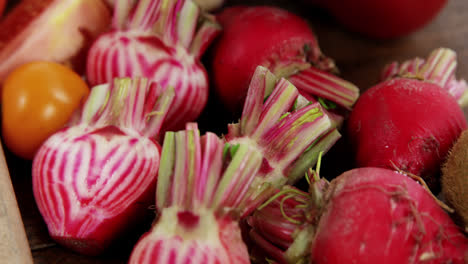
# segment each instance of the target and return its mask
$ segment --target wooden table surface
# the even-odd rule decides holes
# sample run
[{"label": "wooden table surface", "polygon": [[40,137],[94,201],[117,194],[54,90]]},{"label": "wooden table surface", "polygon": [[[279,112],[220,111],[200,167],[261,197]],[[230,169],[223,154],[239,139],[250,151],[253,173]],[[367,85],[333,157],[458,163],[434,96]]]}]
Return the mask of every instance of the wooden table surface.
[{"label": "wooden table surface", "polygon": [[[359,86],[363,91],[377,82],[381,68],[387,63],[394,60],[403,60],[417,56],[425,57],[432,50],[439,47],[448,47],[458,52],[458,76],[468,79],[468,0],[451,0],[441,13],[428,25],[423,29],[407,37],[389,41],[379,41],[366,38],[346,31],[320,10],[298,6],[291,6],[293,1],[283,1],[263,1],[288,7],[310,21],[317,35],[321,48],[325,54],[335,59],[343,77]],[[127,238],[111,249],[104,255],[100,257],[91,257],[81,256],[55,245],[48,236],[46,227],[38,211],[33,198],[31,184],[31,163],[20,159],[14,156],[5,149],[7,161],[23,219],[35,263],[42,264],[51,264],[55,263],[68,264],[111,263],[125,263],[136,237]],[[333,172],[338,173],[340,169],[346,169],[346,165]],[[141,227],[144,231],[150,225]],[[203,124],[207,123],[206,116]]]}]

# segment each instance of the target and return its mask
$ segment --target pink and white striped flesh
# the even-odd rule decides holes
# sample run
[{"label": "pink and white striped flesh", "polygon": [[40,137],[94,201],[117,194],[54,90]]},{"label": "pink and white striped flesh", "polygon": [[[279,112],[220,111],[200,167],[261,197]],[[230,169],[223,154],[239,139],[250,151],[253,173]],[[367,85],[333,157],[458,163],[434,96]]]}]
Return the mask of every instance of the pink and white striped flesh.
[{"label": "pink and white striped flesh", "polygon": [[426,59],[416,58],[405,61],[403,63],[393,62],[387,65],[383,70],[381,74],[381,81],[397,77],[413,77],[434,83],[447,90],[451,95],[455,97],[459,105],[462,107],[468,106],[468,86],[465,80],[457,80],[455,74],[457,66],[457,55],[453,50],[446,48],[439,48],[432,51]]},{"label": "pink and white striped flesh", "polygon": [[[219,8],[223,5],[225,1],[223,0],[194,0],[203,10],[212,11],[210,10],[215,10]],[[107,0],[107,2],[110,6],[114,6],[117,1],[118,3],[118,0]],[[129,1],[133,1],[135,0],[131,0]],[[121,1],[123,0],[119,0]]]},{"label": "pink and white striped flesh", "polygon": [[213,18],[203,13],[197,5],[190,0],[125,0],[116,2],[114,12],[112,30],[98,38],[90,49],[87,61],[87,76],[92,86],[107,82],[116,77],[145,77],[157,82],[163,87],[170,86],[174,87],[176,95],[163,127],[164,131],[183,128],[186,122],[195,120],[200,114],[206,105],[208,97],[208,79],[206,71],[200,61],[200,57],[211,42],[220,31],[220,27]]},{"label": "pink and white striped flesh", "polygon": [[157,264],[243,264],[250,263],[247,248],[242,240],[241,233],[237,222],[227,218],[216,219],[210,211],[205,214],[199,212],[197,215],[191,215],[197,223],[196,229],[182,224],[185,220],[180,219],[189,216],[181,212],[177,212],[173,208],[163,210],[159,220],[161,223],[155,225],[152,230],[144,235],[135,247],[129,260],[129,264],[137,263],[142,264],[148,263]]},{"label": "pink and white striped flesh", "polygon": [[336,129],[337,121],[325,111],[318,102],[313,103],[306,100],[299,93],[298,89],[284,78],[278,80],[266,67],[258,66],[249,87],[240,123],[228,125],[228,133],[225,137],[226,141],[232,144],[244,143],[255,147],[263,154],[264,160],[261,169],[254,182],[249,186],[248,197],[241,206],[241,216],[245,217],[288,182],[294,183],[302,177],[308,168],[314,165],[317,160],[318,153],[328,151],[341,136]]},{"label": "pink and white striped flesh", "polygon": [[126,230],[133,221],[140,221],[139,216],[144,215],[150,205],[154,203],[154,193],[159,165],[160,147],[154,138],[158,133],[174,95],[173,89],[162,89],[157,83],[151,83],[146,79],[116,79],[114,83],[102,85],[93,88],[84,106],[69,126],[51,136],[41,147],[34,158],[32,172],[34,197],[52,238],[62,245],[80,253],[92,255],[101,253],[109,244]]},{"label": "pink and white striped flesh", "polygon": [[198,264],[214,263],[225,264],[237,264],[250,263],[247,249],[241,237],[241,233],[236,218],[238,207],[246,197],[247,187],[254,179],[262,163],[262,155],[248,144],[227,145],[213,133],[208,133],[200,138],[196,124],[188,124],[186,131],[172,132],[166,132],[163,146],[156,195],[156,204],[160,214],[152,229],[142,237],[133,250],[129,262],[141,264],[149,263]]}]

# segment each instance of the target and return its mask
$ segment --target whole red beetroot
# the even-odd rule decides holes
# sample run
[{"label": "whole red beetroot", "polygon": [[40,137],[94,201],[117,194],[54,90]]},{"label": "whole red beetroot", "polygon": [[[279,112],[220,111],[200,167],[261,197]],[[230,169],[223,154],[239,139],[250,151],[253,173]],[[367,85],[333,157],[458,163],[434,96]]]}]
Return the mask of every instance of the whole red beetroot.
[{"label": "whole red beetroot", "polygon": [[345,1],[337,0],[314,0],[308,2],[313,2],[323,6],[344,26],[353,31],[361,33],[371,37],[384,39],[400,37],[411,33],[430,23],[446,4],[448,0],[382,0],[378,1],[372,0],[349,0]]},{"label": "whole red beetroot", "polygon": [[336,72],[334,62],[322,54],[315,35],[306,20],[286,10],[277,7],[265,6],[234,6],[223,10],[217,17],[218,21],[223,26],[223,32],[216,42],[212,50],[211,72],[216,93],[224,105],[232,112],[236,112],[242,109],[248,86],[255,70],[260,65],[266,67],[279,78],[284,77],[293,83],[305,97],[314,96],[325,98],[349,109],[354,103],[359,95],[359,89],[353,85],[335,76],[330,72]]},{"label": "whole red beetroot", "polygon": [[[451,89],[447,88],[455,81],[452,74],[430,70],[428,66],[434,66],[434,69],[446,69],[454,67],[445,67],[453,62],[453,58],[447,55],[448,61],[433,64],[432,54],[426,63],[421,63],[414,67],[405,68],[402,76],[388,79],[364,92],[357,102],[353,111],[349,117],[347,129],[348,135],[354,149],[356,165],[360,167],[397,167],[405,171],[421,176],[434,191],[438,189],[440,167],[453,143],[467,126],[467,122],[463,112],[459,105],[465,96],[459,96],[458,103]],[[466,90],[466,83],[459,81],[458,86]],[[436,80],[445,80],[446,85]],[[401,68],[409,65],[405,64]]]},{"label": "whole red beetroot", "polygon": [[446,212],[439,205],[428,190],[406,175],[389,169],[367,167],[350,170],[342,174],[328,184],[323,179],[318,180],[314,177],[309,194],[289,188],[282,191],[282,196],[258,211],[247,220],[251,227],[250,237],[255,246],[252,247],[258,259],[258,252],[265,253],[258,263],[264,263],[265,257],[282,264],[310,263],[319,264],[350,263],[368,264],[381,263],[389,264],[398,263],[466,263],[468,259],[468,240]]},{"label": "whole red beetroot", "polygon": [[317,231],[311,249],[311,257],[316,264],[327,263],[358,263],[362,264],[373,263],[432,263],[467,263],[468,241],[446,212],[437,204],[428,191],[411,178],[391,170],[378,168],[362,168],[347,171],[330,184],[326,199],[325,209],[321,216],[317,227]]},{"label": "whole red beetroot", "polygon": [[436,183],[435,175],[439,172],[439,168],[454,141],[467,126],[464,115],[454,98],[438,86],[434,84],[413,79],[397,78],[382,83],[373,87],[364,93],[358,101],[348,120],[348,130],[351,141],[355,148],[357,166],[361,167],[366,166],[391,167],[395,165],[401,169],[422,176],[432,188]]}]

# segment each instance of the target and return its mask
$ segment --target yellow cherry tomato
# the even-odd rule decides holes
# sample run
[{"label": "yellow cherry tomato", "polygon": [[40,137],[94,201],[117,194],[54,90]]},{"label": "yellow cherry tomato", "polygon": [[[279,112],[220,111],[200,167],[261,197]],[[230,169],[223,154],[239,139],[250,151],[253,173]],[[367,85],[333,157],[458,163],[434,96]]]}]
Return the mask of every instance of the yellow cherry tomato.
[{"label": "yellow cherry tomato", "polygon": [[64,65],[52,62],[32,62],[19,67],[9,74],[3,83],[2,94],[2,134],[4,142],[10,151],[25,159],[32,159],[36,151],[48,137],[63,127],[77,108],[84,102],[89,93],[89,88],[80,76]]}]

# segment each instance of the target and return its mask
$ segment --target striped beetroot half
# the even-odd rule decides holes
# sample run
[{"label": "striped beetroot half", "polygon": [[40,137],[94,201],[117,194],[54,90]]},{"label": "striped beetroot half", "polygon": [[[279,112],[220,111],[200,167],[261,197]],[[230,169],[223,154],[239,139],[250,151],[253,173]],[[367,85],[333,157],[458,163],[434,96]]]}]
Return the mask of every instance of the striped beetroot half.
[{"label": "striped beetroot half", "polygon": [[47,225],[51,237],[59,243],[80,253],[93,255],[101,252],[130,225],[132,221],[137,221],[147,210],[148,206],[154,203],[154,191],[159,165],[160,147],[154,138],[158,133],[174,94],[173,89],[163,89],[155,83],[150,83],[145,79],[116,79],[114,83],[94,87],[81,112],[71,122],[70,126],[54,134],[43,144],[34,158],[32,171],[34,196],[39,209]]},{"label": "striped beetroot half", "polygon": [[208,80],[206,70],[200,61],[200,57],[211,42],[219,32],[220,28],[213,18],[204,14],[195,3],[190,0],[127,0],[115,2],[113,22],[111,31],[103,35],[96,40],[90,49],[87,61],[87,77],[92,85],[96,85],[107,82],[116,77],[145,77],[157,82],[164,87],[169,86],[174,87],[176,95],[162,130],[182,129],[186,122],[195,120],[199,115],[205,106],[208,98]]},{"label": "striped beetroot half", "polygon": [[160,213],[151,230],[144,234],[133,250],[129,262],[141,264],[149,263],[198,264],[216,263],[223,264],[237,264],[250,263],[247,249],[241,237],[241,233],[237,221],[238,207],[243,201],[249,185],[255,178],[262,162],[262,154],[247,144],[230,145],[226,144],[213,133],[208,133],[201,138],[196,124],[188,123],[187,130],[176,132],[166,132],[161,157],[161,163],[156,192],[156,204]]}]

